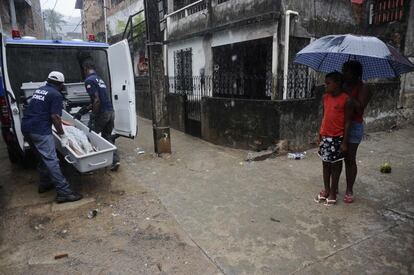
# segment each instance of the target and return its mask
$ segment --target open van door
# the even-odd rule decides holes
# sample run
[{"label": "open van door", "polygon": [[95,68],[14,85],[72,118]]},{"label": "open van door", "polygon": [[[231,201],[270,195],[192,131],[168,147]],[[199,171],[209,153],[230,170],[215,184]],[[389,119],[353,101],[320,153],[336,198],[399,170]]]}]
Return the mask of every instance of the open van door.
[{"label": "open van door", "polygon": [[20,152],[24,152],[24,137],[21,131],[21,121],[22,115],[15,95],[11,87],[7,66],[6,48],[6,44],[5,39],[3,34],[0,34],[1,44],[1,64],[3,83],[0,84],[3,85],[4,83],[4,93],[5,99],[9,109],[11,117],[10,118],[10,130],[12,134],[13,134],[17,141],[16,148],[20,147]]},{"label": "open van door", "polygon": [[110,72],[112,100],[115,113],[115,121],[114,130],[116,134],[131,138],[135,138],[137,131],[137,124],[135,104],[135,86],[133,68],[129,47],[127,40],[123,40],[113,45],[108,48],[108,59]]}]

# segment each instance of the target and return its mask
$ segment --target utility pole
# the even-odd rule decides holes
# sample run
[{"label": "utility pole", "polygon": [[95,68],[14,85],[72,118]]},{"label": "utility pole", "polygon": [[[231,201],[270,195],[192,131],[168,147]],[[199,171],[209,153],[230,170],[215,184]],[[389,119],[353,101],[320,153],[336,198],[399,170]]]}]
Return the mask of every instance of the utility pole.
[{"label": "utility pole", "polygon": [[149,60],[150,84],[150,88],[152,100],[152,112],[153,130],[154,146],[156,154],[171,153],[171,146],[169,122],[168,115],[166,98],[167,94],[164,83],[165,82],[163,58],[163,47],[159,15],[158,1],[154,0],[144,0],[147,40],[147,45]]}]

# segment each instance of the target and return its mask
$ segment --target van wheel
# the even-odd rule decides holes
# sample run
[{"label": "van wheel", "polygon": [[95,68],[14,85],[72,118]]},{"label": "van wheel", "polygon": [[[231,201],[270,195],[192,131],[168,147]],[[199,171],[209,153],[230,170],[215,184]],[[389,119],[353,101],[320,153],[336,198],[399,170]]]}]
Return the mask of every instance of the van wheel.
[{"label": "van wheel", "polygon": [[15,164],[18,163],[21,158],[20,153],[13,149],[14,148],[7,147],[8,155],[8,157],[11,163]]}]

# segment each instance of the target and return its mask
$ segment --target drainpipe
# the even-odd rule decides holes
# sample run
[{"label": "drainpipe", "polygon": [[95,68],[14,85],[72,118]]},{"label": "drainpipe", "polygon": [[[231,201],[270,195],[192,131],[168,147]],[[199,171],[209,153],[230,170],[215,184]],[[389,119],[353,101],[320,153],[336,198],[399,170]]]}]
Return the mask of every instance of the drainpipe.
[{"label": "drainpipe", "polygon": [[283,100],[287,100],[287,95],[288,75],[288,66],[289,46],[290,26],[290,15],[297,16],[300,14],[298,12],[290,10],[286,10],[285,15],[285,39],[284,44],[285,42],[284,51],[284,75],[283,96]]},{"label": "drainpipe", "polygon": [[16,13],[14,0],[9,0],[10,10],[11,23],[12,29],[17,29],[17,26]]},{"label": "drainpipe", "polygon": [[104,17],[104,23],[105,39],[105,43],[108,43],[108,39],[107,24],[107,11],[106,0],[103,0]]}]

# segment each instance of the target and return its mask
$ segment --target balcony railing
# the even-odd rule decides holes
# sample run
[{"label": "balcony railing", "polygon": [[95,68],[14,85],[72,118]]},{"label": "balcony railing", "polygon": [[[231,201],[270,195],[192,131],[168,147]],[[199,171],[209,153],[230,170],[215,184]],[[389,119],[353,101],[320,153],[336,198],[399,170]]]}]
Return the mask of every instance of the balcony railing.
[{"label": "balcony railing", "polygon": [[173,12],[165,16],[165,18],[171,18],[174,20],[178,20],[186,17],[190,15],[204,10],[207,8],[205,0],[200,0],[192,3]]}]

